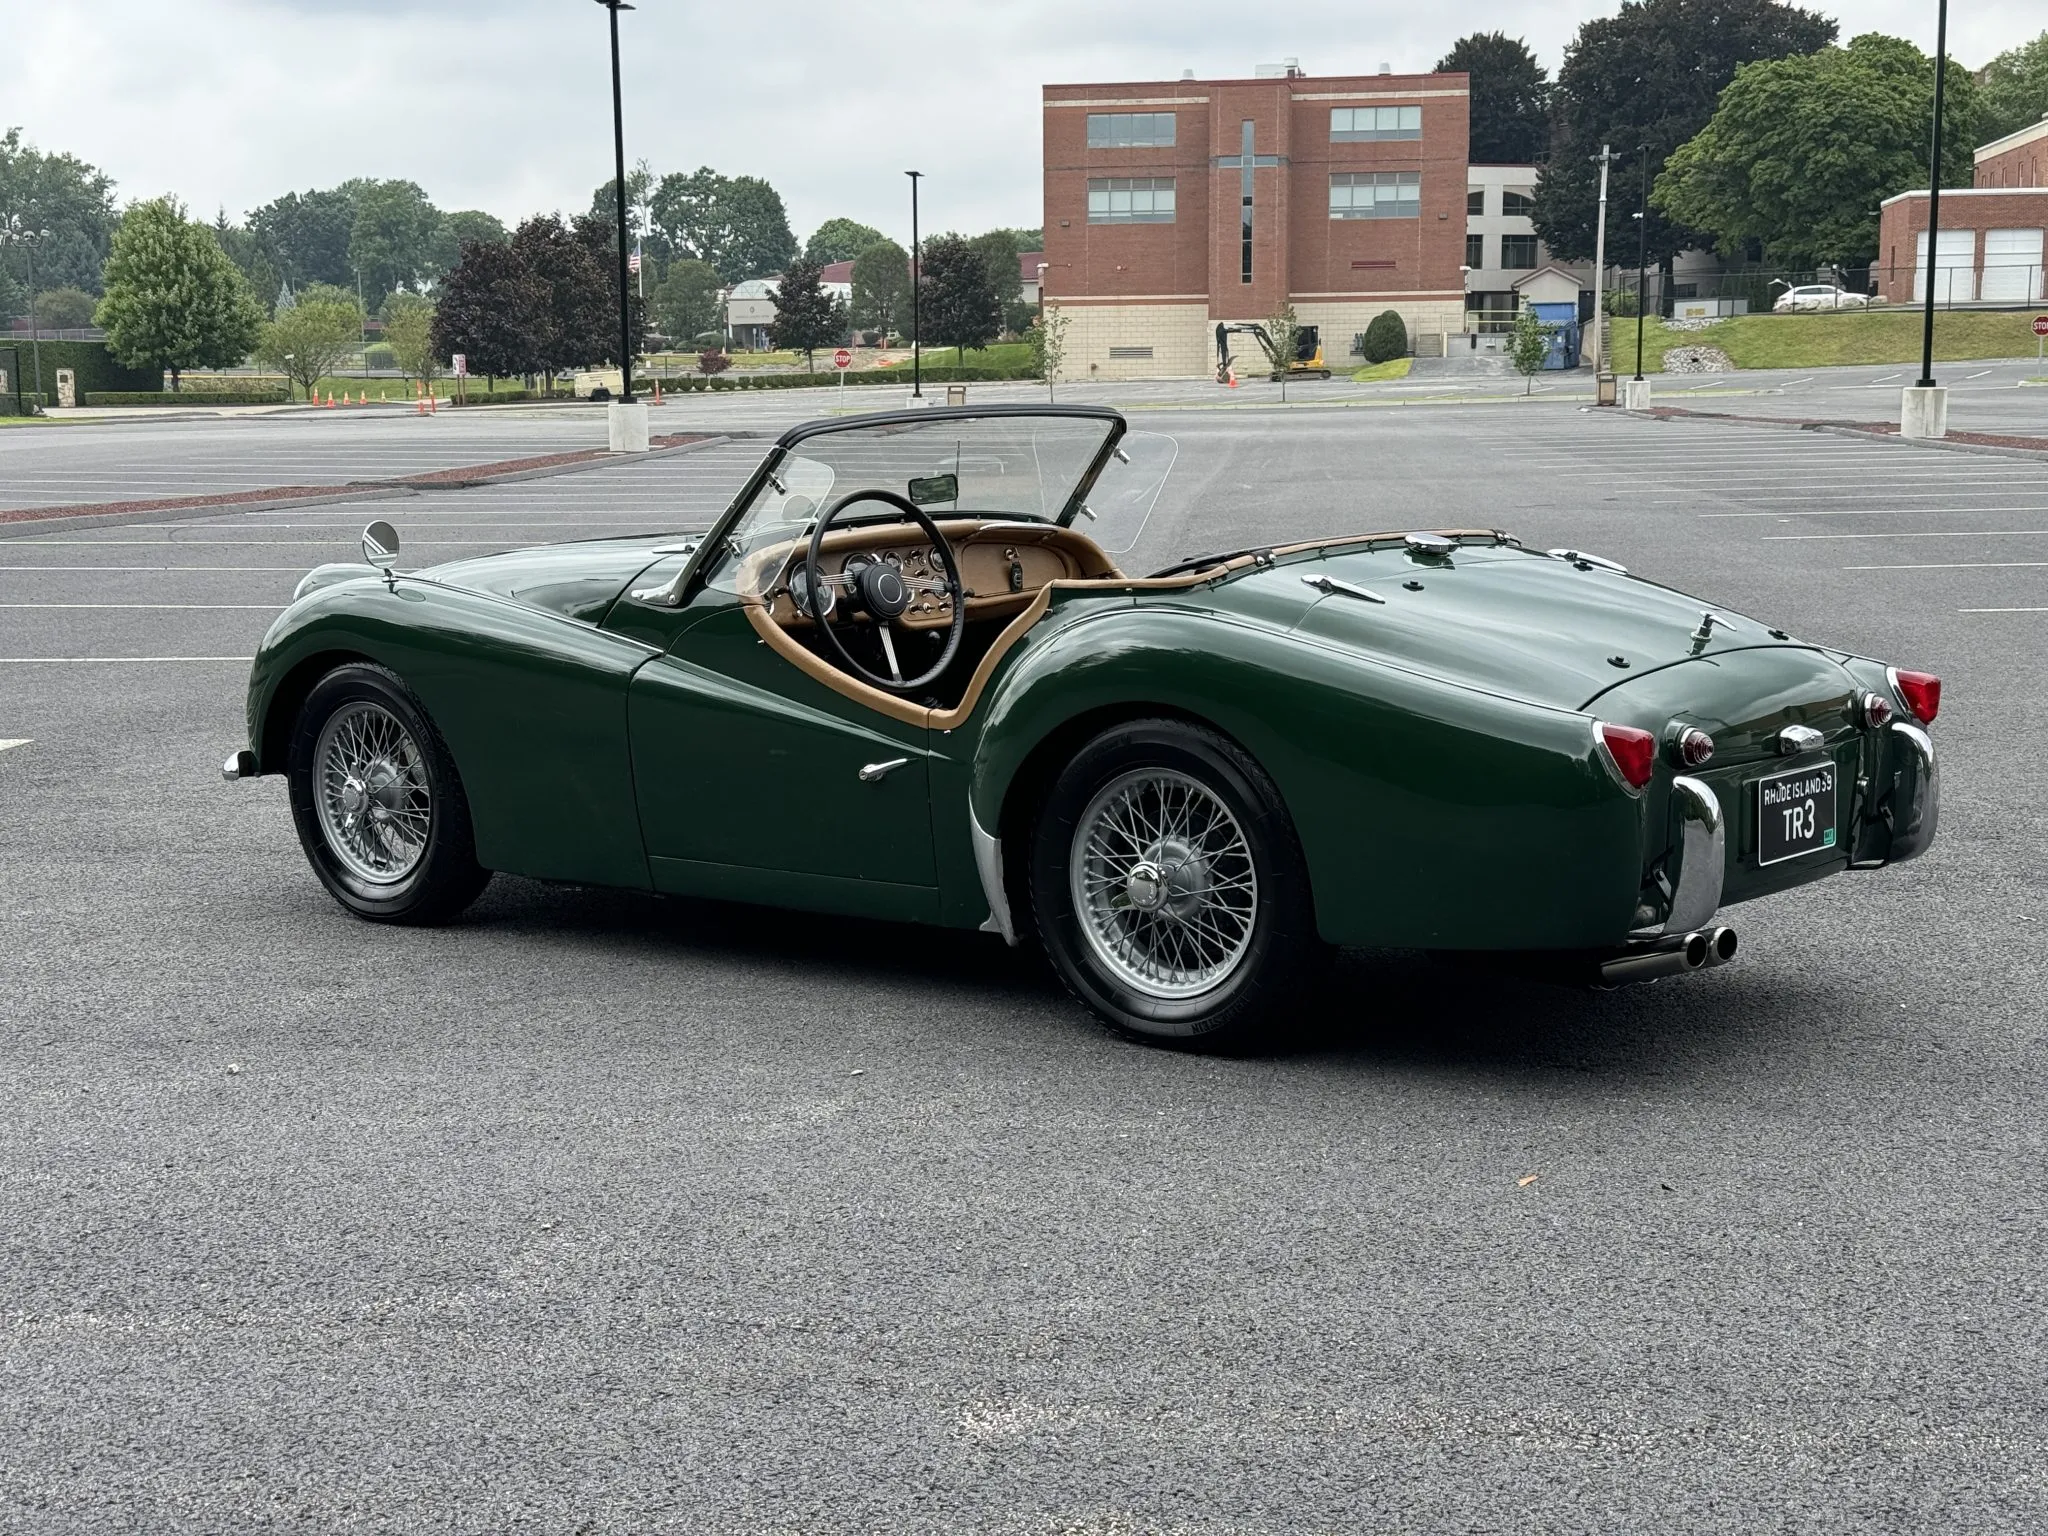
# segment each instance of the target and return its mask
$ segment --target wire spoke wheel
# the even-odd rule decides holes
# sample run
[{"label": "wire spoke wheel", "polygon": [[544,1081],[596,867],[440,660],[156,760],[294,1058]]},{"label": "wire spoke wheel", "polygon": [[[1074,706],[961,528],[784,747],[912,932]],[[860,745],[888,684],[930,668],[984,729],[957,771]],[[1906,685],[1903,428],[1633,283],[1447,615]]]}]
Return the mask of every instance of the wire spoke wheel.
[{"label": "wire spoke wheel", "polygon": [[1259,884],[1250,846],[1235,816],[1219,797],[1198,779],[1169,769],[1149,766],[1124,773],[1099,789],[1077,821],[1068,867],[1073,905],[1086,941],[1099,962],[1134,990],[1161,1001],[1197,997],[1230,979],[1251,947],[1259,909]]},{"label": "wire spoke wheel", "polygon": [[375,886],[392,886],[408,878],[425,857],[434,816],[427,769],[418,744],[396,715],[375,702],[354,701],[338,709],[325,721],[315,745],[313,797],[322,834],[334,857],[357,879]]}]

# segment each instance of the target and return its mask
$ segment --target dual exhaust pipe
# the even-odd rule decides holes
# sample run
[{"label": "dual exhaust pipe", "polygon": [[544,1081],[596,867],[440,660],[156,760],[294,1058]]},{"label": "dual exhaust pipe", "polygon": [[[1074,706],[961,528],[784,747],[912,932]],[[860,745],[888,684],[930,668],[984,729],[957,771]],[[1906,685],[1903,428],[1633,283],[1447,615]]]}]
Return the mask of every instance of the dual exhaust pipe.
[{"label": "dual exhaust pipe", "polygon": [[1733,927],[1715,926],[1665,938],[1651,945],[1627,950],[1601,961],[1597,968],[1597,985],[1613,987],[1665,978],[1726,964],[1735,958],[1739,941]]}]

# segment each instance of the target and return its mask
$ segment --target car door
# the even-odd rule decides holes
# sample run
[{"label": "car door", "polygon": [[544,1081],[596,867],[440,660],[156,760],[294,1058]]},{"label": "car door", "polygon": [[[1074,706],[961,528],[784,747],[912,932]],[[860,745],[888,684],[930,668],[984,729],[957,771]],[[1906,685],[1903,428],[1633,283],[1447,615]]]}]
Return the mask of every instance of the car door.
[{"label": "car door", "polygon": [[636,797],[654,885],[661,890],[892,918],[931,919],[937,912],[926,729],[875,712],[806,675],[762,643],[733,597],[705,589],[696,598],[705,611],[682,628],[665,653],[637,670],[629,691],[629,723]]}]

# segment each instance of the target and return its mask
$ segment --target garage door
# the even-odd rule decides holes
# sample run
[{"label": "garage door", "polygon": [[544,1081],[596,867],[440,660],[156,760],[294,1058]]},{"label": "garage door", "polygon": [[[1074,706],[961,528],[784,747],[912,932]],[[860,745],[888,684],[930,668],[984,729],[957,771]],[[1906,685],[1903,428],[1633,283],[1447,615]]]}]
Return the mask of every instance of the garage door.
[{"label": "garage door", "polygon": [[1993,229],[1985,232],[1982,280],[1980,294],[1983,300],[2016,303],[2030,303],[2042,297],[2044,231],[2037,229]]},{"label": "garage door", "polygon": [[[1944,230],[1940,232],[1935,291],[1936,303],[1968,302],[1975,297],[1975,252],[1976,232],[1972,230]],[[1924,302],[1927,290],[1927,232],[1921,231],[1917,240],[1913,295],[1915,302]]]}]

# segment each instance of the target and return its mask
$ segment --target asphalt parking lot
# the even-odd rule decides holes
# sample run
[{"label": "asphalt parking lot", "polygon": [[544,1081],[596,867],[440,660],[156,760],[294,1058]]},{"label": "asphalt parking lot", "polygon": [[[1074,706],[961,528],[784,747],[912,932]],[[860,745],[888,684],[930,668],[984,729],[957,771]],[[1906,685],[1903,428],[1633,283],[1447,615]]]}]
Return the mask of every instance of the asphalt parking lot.
[{"label": "asphalt parking lot", "polygon": [[[241,742],[245,660],[304,568],[348,555],[365,520],[391,516],[414,560],[708,521],[761,449],[741,439],[525,482],[330,506],[19,532],[0,540],[0,1103],[0,1529],[732,1532],[1995,1531],[2048,1524],[2043,1078],[2048,770],[2037,747],[2048,672],[2048,463],[1759,425],[1449,402],[1426,410],[1183,410],[1166,390],[1133,403],[1180,457],[1129,567],[1306,532],[1478,524],[1585,549],[1795,632],[1943,676],[1944,821],[1927,858],[1733,908],[1745,947],[1734,966],[1623,993],[1581,994],[1384,953],[1346,955],[1297,1048],[1262,1060],[1195,1059],[1122,1044],[1098,1030],[1031,957],[989,938],[498,880],[462,923],[437,931],[382,930],[346,918],[305,868],[278,779],[223,786],[215,765]],[[331,483],[591,446],[594,416],[540,412],[417,424],[365,416],[0,433],[0,506],[122,499],[141,486]],[[775,395],[666,406],[655,430],[775,428],[803,403]]]}]

